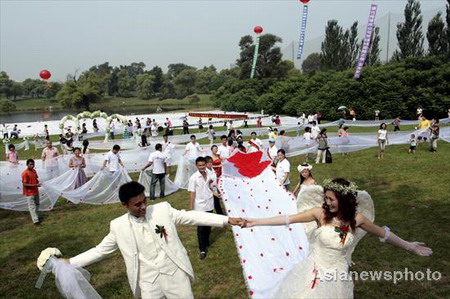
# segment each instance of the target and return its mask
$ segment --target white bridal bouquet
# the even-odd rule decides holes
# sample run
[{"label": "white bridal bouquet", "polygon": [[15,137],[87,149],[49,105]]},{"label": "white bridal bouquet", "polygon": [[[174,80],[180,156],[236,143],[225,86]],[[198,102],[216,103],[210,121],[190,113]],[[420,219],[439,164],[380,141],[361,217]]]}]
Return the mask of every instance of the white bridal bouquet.
[{"label": "white bridal bouquet", "polygon": [[[63,256],[62,255],[61,251],[57,248],[55,248],[49,247],[42,251],[37,260],[37,267],[42,271],[46,263],[50,258],[52,256],[59,257]],[[51,270],[48,271],[51,272]]]},{"label": "white bridal bouquet", "polygon": [[[62,256],[61,251],[57,248],[51,248],[51,247],[42,251],[37,260],[37,267],[42,271],[48,262],[48,273],[52,272],[55,276],[56,285],[60,293],[64,298],[73,299],[101,299],[100,295],[95,290],[89,282],[90,276],[89,272],[79,267],[72,265],[61,259],[58,258]],[[40,289],[45,278],[46,273],[41,273],[41,274],[35,287]]]}]

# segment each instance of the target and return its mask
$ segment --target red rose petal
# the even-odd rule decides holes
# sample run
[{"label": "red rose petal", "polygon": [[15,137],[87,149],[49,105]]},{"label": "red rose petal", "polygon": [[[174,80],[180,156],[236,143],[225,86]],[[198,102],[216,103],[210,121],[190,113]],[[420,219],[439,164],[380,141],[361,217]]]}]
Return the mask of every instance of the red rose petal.
[{"label": "red rose petal", "polygon": [[289,256],[289,252],[284,253],[287,255],[285,256]]},{"label": "red rose petal", "polygon": [[251,281],[252,277],[251,275],[247,277],[249,278],[247,279],[250,279]]}]

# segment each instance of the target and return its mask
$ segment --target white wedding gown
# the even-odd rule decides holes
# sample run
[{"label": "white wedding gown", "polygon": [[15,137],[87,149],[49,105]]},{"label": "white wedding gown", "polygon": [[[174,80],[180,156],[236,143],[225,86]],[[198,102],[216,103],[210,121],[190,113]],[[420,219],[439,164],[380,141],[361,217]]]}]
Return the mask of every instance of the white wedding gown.
[{"label": "white wedding gown", "polygon": [[[310,245],[310,252],[307,258],[298,263],[288,274],[275,294],[272,298],[353,298],[353,283],[348,275],[349,267],[352,263],[351,258],[353,252],[357,244],[367,232],[357,228],[355,232],[349,232],[345,238],[345,242],[341,245],[341,239],[338,232],[335,231],[335,226],[329,225],[318,227],[315,222],[303,223]],[[297,204],[298,212],[301,213],[316,207],[322,206],[324,194],[322,186],[317,185],[302,186],[297,199]],[[374,209],[373,202],[369,194],[364,191],[358,191],[357,200],[358,204],[357,208],[357,212],[362,214],[367,218],[372,221],[374,220]]]},{"label": "white wedding gown", "polygon": [[335,231],[335,227],[330,225],[326,225],[316,229],[313,234],[315,240],[314,244],[310,247],[310,255],[298,264],[293,269],[288,275],[273,298],[353,298],[353,284],[351,280],[341,280],[340,274],[348,272],[347,252],[352,249],[355,239],[353,233],[348,233],[346,238],[344,244],[340,244],[339,233]]}]

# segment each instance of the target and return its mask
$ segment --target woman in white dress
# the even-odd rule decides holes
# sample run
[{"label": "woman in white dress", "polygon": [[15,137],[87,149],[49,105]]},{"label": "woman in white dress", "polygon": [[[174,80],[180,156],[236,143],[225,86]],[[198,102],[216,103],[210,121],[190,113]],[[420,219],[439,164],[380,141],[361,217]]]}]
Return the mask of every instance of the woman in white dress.
[{"label": "woman in white dress", "polygon": [[313,231],[313,241],[310,245],[310,253],[308,257],[295,266],[287,276],[273,298],[353,298],[353,283],[351,279],[345,279],[343,274],[348,274],[349,265],[348,256],[353,250],[360,237],[360,229],[379,237],[380,241],[389,243],[405,249],[421,256],[431,256],[432,249],[425,247],[423,243],[405,241],[391,232],[388,227],[381,228],[357,211],[357,195],[356,186],[344,179],[337,178],[333,180],[326,180],[323,186],[325,193],[322,207],[315,207],[305,212],[289,216],[282,216],[267,218],[247,220],[245,227],[268,225],[288,225],[292,223],[306,223],[315,221],[318,228]]},{"label": "woman in white dress", "polygon": [[297,196],[297,200],[301,199],[300,198],[301,191],[309,187],[307,186],[312,186],[316,185],[316,183],[313,176],[311,171],[312,169],[312,165],[306,163],[299,165],[297,169],[300,175],[300,179],[298,183],[295,187],[293,191],[293,194]]}]

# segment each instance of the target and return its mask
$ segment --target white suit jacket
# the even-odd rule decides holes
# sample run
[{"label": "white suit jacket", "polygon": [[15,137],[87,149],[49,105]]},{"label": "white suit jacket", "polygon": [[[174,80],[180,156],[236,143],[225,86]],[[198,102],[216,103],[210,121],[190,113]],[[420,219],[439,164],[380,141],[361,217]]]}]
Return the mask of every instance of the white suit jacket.
[{"label": "white suit jacket", "polygon": [[[176,225],[181,224],[195,225],[214,226],[223,227],[228,221],[228,217],[220,215],[209,213],[193,211],[177,210],[171,207],[169,203],[165,202],[147,207],[146,218],[152,230],[156,229],[156,225],[163,226],[167,233],[167,241],[163,238],[158,237],[158,242],[160,247],[175,264],[182,270],[187,273],[192,280],[194,280],[194,275],[192,266],[188,257],[187,252],[177,234]],[[119,248],[125,261],[130,286],[135,297],[139,297],[140,293],[138,280],[139,266],[138,250],[128,213],[110,221],[110,233],[95,247],[70,259],[71,264],[82,267],[86,266],[101,260]]]}]

